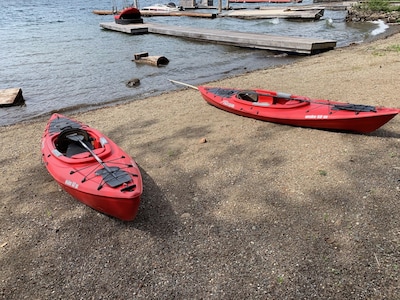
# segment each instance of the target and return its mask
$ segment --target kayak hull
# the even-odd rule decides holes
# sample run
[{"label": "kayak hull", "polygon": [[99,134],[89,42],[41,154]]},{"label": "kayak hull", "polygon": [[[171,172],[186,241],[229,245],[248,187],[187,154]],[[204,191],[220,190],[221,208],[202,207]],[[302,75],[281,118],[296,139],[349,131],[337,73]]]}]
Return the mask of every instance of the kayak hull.
[{"label": "kayak hull", "polygon": [[229,112],[239,115],[269,122],[294,126],[330,130],[360,133],[369,133],[376,130],[388,122],[397,115],[400,111],[399,109],[353,104],[320,99],[311,99],[303,96],[299,96],[259,89],[246,91],[235,89],[216,88],[203,86],[198,87],[198,88],[203,97],[209,104]]},{"label": "kayak hull", "polygon": [[[134,219],[139,207],[141,195],[143,191],[141,174],[139,168],[133,159],[110,139],[99,131],[72,119],[59,114],[53,114],[46,126],[42,139],[41,149],[43,162],[50,174],[60,186],[74,198],[92,208],[102,213],[124,221],[130,221]],[[87,132],[90,139],[90,152],[75,141],[67,141],[67,145],[61,145],[60,139],[66,130],[74,131],[81,130]]]}]

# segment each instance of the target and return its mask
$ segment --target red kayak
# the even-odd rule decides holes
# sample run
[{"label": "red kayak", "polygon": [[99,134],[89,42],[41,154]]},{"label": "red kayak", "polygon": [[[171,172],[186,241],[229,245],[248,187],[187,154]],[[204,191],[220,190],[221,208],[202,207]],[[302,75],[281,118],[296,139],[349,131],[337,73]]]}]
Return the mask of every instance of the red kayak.
[{"label": "red kayak", "polygon": [[141,14],[139,10],[137,8],[133,7],[129,7],[124,9],[120,12],[120,14],[114,16],[114,19],[117,24],[123,24],[121,25],[132,24],[143,23],[143,19],[141,18]]},{"label": "red kayak", "polygon": [[130,221],[134,219],[137,213],[143,189],[141,173],[134,160],[111,140],[99,131],[70,118],[59,114],[53,114],[46,126],[42,139],[42,159],[48,171],[62,188],[78,200],[92,208],[106,214],[125,221]]},{"label": "red kayak", "polygon": [[329,130],[342,131],[361,133],[369,133],[379,128],[385,124],[398,114],[400,110],[398,109],[347,103],[318,99],[311,99],[307,97],[294,95],[261,89],[249,90],[200,86],[198,89],[204,98],[208,103],[226,111],[240,115],[274,123]]}]

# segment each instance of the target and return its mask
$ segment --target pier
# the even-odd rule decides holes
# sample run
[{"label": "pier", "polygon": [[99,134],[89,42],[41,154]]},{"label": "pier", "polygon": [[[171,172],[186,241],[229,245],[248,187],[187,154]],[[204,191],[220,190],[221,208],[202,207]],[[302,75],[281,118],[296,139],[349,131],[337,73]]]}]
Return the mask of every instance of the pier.
[{"label": "pier", "polygon": [[169,11],[171,12],[163,11],[155,11],[147,10],[149,11],[144,10],[140,10],[141,15],[145,17],[169,16],[182,17],[190,17],[205,18],[209,18],[213,19],[217,17],[217,13],[207,13],[203,12],[187,11]]},{"label": "pier", "polygon": [[280,52],[310,55],[334,49],[336,46],[336,41],[332,40],[324,40],[311,38],[279,36],[246,32],[223,30],[200,28],[185,27],[161,24],[149,23],[121,25],[114,22],[100,23],[100,25],[103,29],[116,31],[131,34],[138,34],[151,33],[193,39],[199,41],[210,42],[246,48],[260,49]]},{"label": "pier", "polygon": [[[206,18],[210,18],[212,19],[217,17],[217,13],[210,13],[191,11],[193,10],[185,11],[152,11],[140,10],[141,15],[145,17],[169,16],[182,17],[191,17]],[[93,13],[99,15],[114,15],[120,12],[114,12],[111,10],[93,10]]]},{"label": "pier", "polygon": [[[324,12],[324,7],[318,6],[305,6],[293,7],[295,6],[285,7],[261,7],[257,9],[245,9],[227,10],[223,13],[196,12],[197,9],[192,10],[174,11],[162,11],[140,10],[141,15],[144,17],[161,17],[165,16],[174,17],[186,17],[209,18],[213,19],[217,17],[231,17],[247,19],[263,19],[280,18],[285,19],[308,20],[317,20],[323,16]],[[94,10],[93,13],[100,15],[114,15],[118,13],[111,10]]]},{"label": "pier", "polygon": [[309,8],[295,7],[289,8],[283,7],[281,8],[269,8],[251,9],[247,9],[228,11],[220,16],[227,17],[233,17],[245,19],[270,19],[277,18],[284,19],[307,20],[319,20],[324,14],[324,8]]}]

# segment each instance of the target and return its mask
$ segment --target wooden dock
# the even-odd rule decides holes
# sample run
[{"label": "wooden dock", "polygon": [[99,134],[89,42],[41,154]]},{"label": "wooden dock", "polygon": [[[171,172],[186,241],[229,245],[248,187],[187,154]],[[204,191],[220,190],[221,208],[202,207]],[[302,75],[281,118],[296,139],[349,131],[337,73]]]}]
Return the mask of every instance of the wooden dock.
[{"label": "wooden dock", "polygon": [[148,17],[167,16],[174,16],[179,17],[183,16],[187,17],[208,18],[209,18],[213,19],[217,17],[217,13],[200,13],[192,11],[173,11],[169,12],[157,11],[152,11],[140,10],[141,15],[144,17]]},{"label": "wooden dock", "polygon": [[284,7],[280,8],[275,8],[267,9],[263,8],[257,9],[250,9],[236,10],[225,13],[220,16],[227,17],[234,17],[244,19],[273,19],[277,18],[286,19],[312,20],[319,20],[324,14],[324,9],[319,8],[313,9],[299,7],[295,8],[289,8]]},{"label": "wooden dock", "polygon": [[[140,10],[141,16],[144,17],[159,17],[168,16],[179,17],[183,16],[188,17],[205,18],[230,17],[246,19],[266,19],[279,18],[288,19],[311,20],[318,20],[324,15],[324,7],[309,7],[303,6],[295,7],[291,7],[261,7],[257,9],[244,9],[228,10],[223,13],[215,13],[197,12],[193,10],[175,11],[170,12],[164,11],[152,11]],[[94,10],[93,13],[100,15],[114,15],[114,11],[98,10]]]},{"label": "wooden dock", "polygon": [[11,88],[7,89],[4,89],[0,90],[0,107],[6,107],[16,105],[21,105],[24,103],[24,99],[22,93],[22,89],[20,88]]},{"label": "wooden dock", "polygon": [[150,23],[121,25],[113,22],[101,23],[100,26],[105,29],[132,34],[137,34],[152,33],[193,39],[206,42],[212,42],[220,44],[230,45],[247,48],[259,49],[298,54],[314,54],[334,49],[336,46],[336,41],[332,40],[325,40],[309,38],[280,36],[243,32],[211,29],[186,27]]},{"label": "wooden dock", "polygon": [[[217,13],[207,13],[203,12],[187,11],[173,11],[169,12],[165,11],[154,11],[140,10],[141,16],[145,17],[168,16],[174,16],[179,17],[183,16],[188,17],[209,18],[213,19],[217,17]],[[99,15],[114,15],[118,13],[119,12],[114,12],[111,10],[93,10],[93,13]]]}]

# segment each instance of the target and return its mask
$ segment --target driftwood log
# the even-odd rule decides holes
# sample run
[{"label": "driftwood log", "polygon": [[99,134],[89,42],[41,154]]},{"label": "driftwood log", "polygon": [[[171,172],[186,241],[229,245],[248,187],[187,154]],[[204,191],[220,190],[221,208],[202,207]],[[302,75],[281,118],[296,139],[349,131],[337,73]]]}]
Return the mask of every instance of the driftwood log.
[{"label": "driftwood log", "polygon": [[169,61],[166,57],[162,56],[149,56],[147,52],[142,52],[144,53],[140,53],[134,54],[134,61],[137,63],[141,63],[153,65],[158,67],[158,66],[162,65],[166,65],[170,62]]},{"label": "driftwood log", "polygon": [[25,101],[24,100],[22,93],[22,89],[20,88],[9,88],[11,89],[6,89],[0,90],[0,107],[5,107],[17,105],[23,105]]}]

